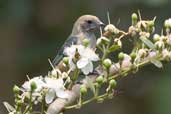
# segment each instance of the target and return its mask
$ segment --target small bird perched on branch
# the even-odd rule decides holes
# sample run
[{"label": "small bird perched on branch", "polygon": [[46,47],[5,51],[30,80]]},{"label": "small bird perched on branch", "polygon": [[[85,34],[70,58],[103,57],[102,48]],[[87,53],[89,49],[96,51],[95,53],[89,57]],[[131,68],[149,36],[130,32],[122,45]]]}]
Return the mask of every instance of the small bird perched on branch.
[{"label": "small bird perched on branch", "polygon": [[88,46],[89,47],[94,49],[96,45],[96,38],[94,32],[96,30],[100,28],[100,26],[104,26],[104,24],[98,17],[91,15],[84,15],[80,17],[79,17],[75,23],[73,27],[72,32],[68,38],[58,52],[54,60],[53,61],[53,65],[57,65],[60,62],[64,55],[63,54],[64,48],[68,47],[73,44],[78,45],[83,43],[83,39],[87,38],[89,41],[90,42]]}]

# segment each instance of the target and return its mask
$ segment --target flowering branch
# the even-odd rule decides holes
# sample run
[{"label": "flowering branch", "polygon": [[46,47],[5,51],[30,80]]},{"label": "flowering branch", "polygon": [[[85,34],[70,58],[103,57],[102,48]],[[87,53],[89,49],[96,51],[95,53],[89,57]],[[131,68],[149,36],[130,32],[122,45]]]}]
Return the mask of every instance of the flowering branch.
[{"label": "flowering branch", "polygon": [[[154,34],[155,30],[155,18],[152,20],[142,20],[140,13],[138,17],[136,13],[133,13],[131,17],[132,19],[132,24],[126,32],[117,28],[112,24],[110,24],[110,20],[108,15],[109,24],[104,28],[104,34],[101,29],[101,37],[97,39],[96,45],[97,49],[95,50],[88,47],[89,43],[88,39],[83,40],[83,45],[73,45],[69,47],[65,48],[64,53],[65,56],[58,66],[54,67],[51,63],[53,70],[49,72],[47,76],[43,77],[41,76],[30,79],[23,84],[21,88],[15,85],[13,89],[15,97],[15,105],[14,107],[5,102],[4,103],[9,113],[10,114],[27,114],[31,113],[38,114],[38,113],[45,114],[58,114],[66,110],[74,108],[80,108],[84,105],[94,101],[98,102],[102,102],[106,99],[111,99],[115,95],[114,91],[117,84],[117,77],[124,77],[131,73],[135,73],[139,71],[140,68],[146,66],[144,65],[153,64],[159,68],[163,68],[162,62],[164,61],[171,62],[171,35],[170,31],[171,27],[171,19],[166,20],[164,23],[164,31],[161,35],[157,34]],[[125,38],[129,38],[132,42],[133,46],[132,50],[128,53],[123,52],[122,49],[123,45],[122,44]],[[116,51],[120,51],[118,55],[118,61],[114,62],[110,56],[112,54],[116,52]],[[91,97],[86,99],[85,96],[89,90],[94,94]],[[102,87],[106,87],[107,84],[107,88],[101,94],[99,91]],[[35,111],[34,107],[41,106],[41,110]]]}]

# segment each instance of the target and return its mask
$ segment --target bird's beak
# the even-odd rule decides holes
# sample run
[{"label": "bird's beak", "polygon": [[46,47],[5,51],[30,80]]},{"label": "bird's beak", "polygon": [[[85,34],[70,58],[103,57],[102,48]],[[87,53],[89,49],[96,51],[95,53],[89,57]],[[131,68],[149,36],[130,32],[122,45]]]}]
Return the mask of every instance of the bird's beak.
[{"label": "bird's beak", "polygon": [[104,23],[100,21],[99,26],[103,27],[104,26],[106,25]]}]

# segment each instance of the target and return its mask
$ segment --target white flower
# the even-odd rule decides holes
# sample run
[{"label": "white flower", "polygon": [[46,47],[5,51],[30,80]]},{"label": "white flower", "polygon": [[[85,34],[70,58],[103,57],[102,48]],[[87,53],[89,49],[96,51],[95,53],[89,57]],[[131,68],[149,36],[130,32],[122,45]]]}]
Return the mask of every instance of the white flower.
[{"label": "white flower", "polygon": [[[93,65],[92,61],[98,61],[99,59],[99,57],[95,54],[94,50],[93,50],[88,47],[85,48],[84,46],[80,45],[73,45],[70,47],[65,48],[64,53],[65,54],[69,57],[69,61],[70,69],[73,70],[75,69],[76,66],[85,74],[86,75],[91,72],[93,71]],[[76,65],[75,67],[75,65],[72,60],[74,59],[76,52],[76,50],[79,55],[80,56],[77,62],[76,61]]]},{"label": "white flower", "polygon": [[45,82],[47,84],[43,87],[48,88],[48,92],[46,94],[45,99],[47,104],[51,103],[56,96],[60,98],[68,98],[68,95],[65,90],[64,83],[63,79],[61,78],[57,79],[53,78],[45,77]]},{"label": "white flower", "polygon": [[93,65],[92,61],[98,61],[99,59],[99,58],[92,49],[88,48],[85,48],[84,51],[80,52],[79,53],[81,58],[82,59],[78,60],[77,65],[78,68],[82,70],[82,72],[86,75],[91,72],[93,71]]},{"label": "white flower", "polygon": [[64,50],[64,54],[68,56],[69,58],[69,66],[71,70],[73,70],[77,67],[76,66],[73,61],[74,57],[75,59],[76,50],[79,54],[79,52],[83,52],[85,47],[81,45],[73,45],[69,47],[66,47]]},{"label": "white flower", "polygon": [[41,77],[35,77],[30,80],[25,82],[22,86],[26,91],[31,91],[31,83],[34,82],[35,82],[37,89],[36,87],[35,92],[37,92],[41,91],[41,90],[45,84],[43,81],[43,78]]}]

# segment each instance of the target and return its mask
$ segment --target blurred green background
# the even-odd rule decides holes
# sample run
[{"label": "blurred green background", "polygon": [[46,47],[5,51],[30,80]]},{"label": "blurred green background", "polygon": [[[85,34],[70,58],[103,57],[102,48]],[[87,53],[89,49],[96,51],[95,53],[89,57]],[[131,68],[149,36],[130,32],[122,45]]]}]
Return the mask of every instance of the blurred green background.
[{"label": "blurred green background", "polygon": [[[31,77],[41,75],[45,75],[50,68],[47,58],[53,59],[57,51],[70,33],[74,22],[78,17],[84,14],[92,14],[98,16],[105,23],[107,23],[106,11],[110,11],[111,22],[116,25],[119,19],[120,21],[119,28],[126,30],[131,23],[130,15],[140,9],[143,19],[151,19],[155,16],[157,16],[156,26],[156,30],[159,34],[162,27],[163,21],[171,16],[171,0],[83,0],[18,0],[0,0],[0,114],[6,114],[7,112],[1,102],[6,101],[13,103],[13,97],[12,88],[14,84],[21,85],[26,79],[27,74]],[[148,66],[136,74],[129,76],[118,81],[118,88],[119,93],[113,100],[108,100],[101,104],[92,103],[87,105],[79,110],[74,110],[66,111],[66,114],[107,114],[171,114],[171,64],[165,64],[163,69],[159,69],[151,65]]]}]

